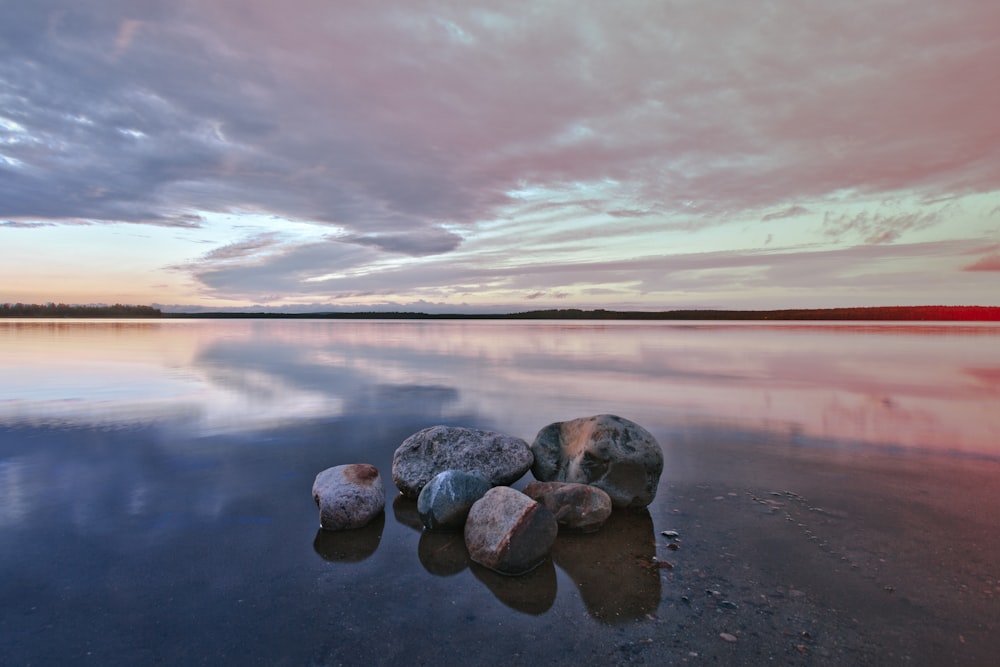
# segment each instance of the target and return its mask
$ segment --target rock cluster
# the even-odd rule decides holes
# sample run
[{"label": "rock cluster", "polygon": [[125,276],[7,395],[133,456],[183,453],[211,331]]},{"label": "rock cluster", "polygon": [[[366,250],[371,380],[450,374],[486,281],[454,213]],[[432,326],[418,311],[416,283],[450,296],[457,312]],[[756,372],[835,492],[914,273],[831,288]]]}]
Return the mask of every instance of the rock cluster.
[{"label": "rock cluster", "polygon": [[[633,422],[613,415],[600,415],[547,425],[539,432],[533,444],[503,433],[449,426],[433,426],[409,436],[394,452],[391,475],[402,497],[416,498],[420,522],[427,531],[461,530],[469,559],[501,574],[518,575],[534,569],[548,557],[560,529],[582,533],[598,531],[616,508],[643,508],[653,500],[663,465],[662,449],[650,433]],[[321,528],[331,531],[363,527],[384,511],[384,490],[377,468],[366,463],[327,468],[316,477],[312,494],[319,508]],[[526,485],[524,493],[509,487],[530,469],[537,480]]]}]

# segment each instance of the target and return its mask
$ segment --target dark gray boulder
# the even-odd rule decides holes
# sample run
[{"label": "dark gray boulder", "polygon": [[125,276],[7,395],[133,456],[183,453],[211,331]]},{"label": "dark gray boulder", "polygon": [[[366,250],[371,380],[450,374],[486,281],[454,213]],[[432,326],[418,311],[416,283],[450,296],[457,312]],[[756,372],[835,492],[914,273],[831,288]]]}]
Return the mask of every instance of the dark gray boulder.
[{"label": "dark gray boulder", "polygon": [[550,424],[539,431],[531,447],[534,457],[532,472],[537,480],[591,484],[605,491],[610,497],[615,508],[641,508],[647,506],[655,496],[659,479],[663,468],[663,453],[659,444],[649,432],[634,422],[614,415],[605,414]]},{"label": "dark gray boulder", "polygon": [[598,487],[588,484],[532,481],[524,489],[525,495],[541,503],[552,512],[561,529],[583,532],[592,532],[600,529],[612,512],[612,502],[610,496]]},{"label": "dark gray boulder", "polygon": [[359,528],[366,525],[384,511],[385,495],[383,482],[375,466],[367,464],[348,464],[329,468],[319,473],[315,479],[312,489],[312,494],[319,510],[321,528],[332,531]]},{"label": "dark gray boulder", "polygon": [[395,485],[406,496],[416,499],[425,485],[439,473],[451,469],[481,474],[492,486],[507,485],[516,481],[531,468],[533,457],[527,442],[514,436],[496,432],[452,426],[434,426],[422,430],[410,436],[398,447],[393,456],[392,475]]},{"label": "dark gray boulder", "polygon": [[421,490],[417,499],[417,508],[423,526],[430,530],[449,529],[459,529],[463,527],[470,508],[478,500],[491,488],[491,484],[480,473],[471,473],[458,470],[447,470],[438,474]]},{"label": "dark gray boulder", "polygon": [[471,560],[499,573],[509,575],[519,575],[530,571],[542,563],[550,551],[558,532],[558,526],[552,513],[542,505],[511,487],[499,486],[491,489],[473,505],[466,520],[464,532],[465,542]]}]

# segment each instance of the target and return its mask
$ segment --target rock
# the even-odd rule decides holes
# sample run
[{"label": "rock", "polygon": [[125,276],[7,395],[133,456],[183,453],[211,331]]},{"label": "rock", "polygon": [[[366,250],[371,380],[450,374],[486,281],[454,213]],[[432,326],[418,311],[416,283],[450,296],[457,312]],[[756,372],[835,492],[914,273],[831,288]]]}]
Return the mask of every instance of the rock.
[{"label": "rock", "polygon": [[426,484],[420,492],[417,501],[417,508],[423,526],[430,530],[445,529],[459,529],[463,527],[470,508],[479,499],[491,488],[491,484],[480,474],[464,472],[459,470],[447,470],[438,474]]},{"label": "rock", "polygon": [[544,561],[554,542],[558,532],[558,525],[552,513],[542,505],[517,490],[504,486],[499,486],[491,489],[472,506],[466,520],[464,534],[466,546],[473,561],[501,574],[516,575],[528,572]]},{"label": "rock", "polygon": [[533,481],[525,487],[524,492],[527,496],[541,503],[553,513],[561,529],[585,532],[592,532],[598,530],[612,513],[612,502],[610,496],[598,487],[585,484]]},{"label": "rock", "polygon": [[479,473],[493,486],[512,484],[531,468],[533,458],[530,448],[524,440],[503,433],[449,426],[434,426],[422,430],[408,437],[396,450],[393,457],[392,474],[394,483],[405,496],[416,498],[425,485],[439,473],[449,469]]},{"label": "rock", "polygon": [[329,530],[353,529],[363,527],[384,511],[385,501],[384,485],[377,469],[370,464],[348,464],[329,468],[319,473],[315,479],[312,489],[313,498],[319,508],[321,529]]},{"label": "rock", "polygon": [[532,473],[537,480],[592,484],[610,495],[614,508],[641,508],[647,506],[655,496],[659,479],[663,468],[663,453],[661,447],[650,433],[635,423],[617,416],[607,414],[551,424],[541,429],[531,447],[534,458]]}]

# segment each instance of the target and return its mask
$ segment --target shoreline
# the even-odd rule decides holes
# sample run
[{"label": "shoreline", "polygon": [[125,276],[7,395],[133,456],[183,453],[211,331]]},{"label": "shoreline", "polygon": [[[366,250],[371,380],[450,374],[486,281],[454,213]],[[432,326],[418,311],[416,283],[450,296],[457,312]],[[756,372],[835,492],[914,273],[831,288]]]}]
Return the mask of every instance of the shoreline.
[{"label": "shoreline", "polygon": [[711,309],[648,311],[620,311],[601,309],[551,309],[504,313],[432,313],[401,311],[304,312],[246,311],[167,312],[148,306],[96,306],[17,304],[0,304],[0,318],[48,318],[63,319],[86,318],[187,319],[393,319],[416,320],[577,320],[600,321],[606,320],[673,321],[881,321],[904,322],[1000,322],[1000,306],[905,306],[749,310]]}]

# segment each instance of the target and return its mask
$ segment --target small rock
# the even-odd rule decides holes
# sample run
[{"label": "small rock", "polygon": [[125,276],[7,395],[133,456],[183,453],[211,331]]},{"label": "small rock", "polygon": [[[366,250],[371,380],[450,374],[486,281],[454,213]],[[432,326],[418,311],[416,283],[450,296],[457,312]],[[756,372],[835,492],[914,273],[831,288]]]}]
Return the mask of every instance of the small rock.
[{"label": "small rock", "polygon": [[726,609],[734,610],[738,608],[737,604],[727,600],[722,600],[717,603],[718,607]]},{"label": "small rock", "polygon": [[725,641],[733,643],[737,641],[737,637],[729,633],[723,632],[719,634],[719,637]]},{"label": "small rock", "polygon": [[552,513],[542,505],[520,492],[509,487],[499,486],[491,489],[471,507],[466,520],[464,534],[466,546],[472,560],[501,574],[514,575],[526,573],[542,563],[552,547],[558,532],[558,525]]},{"label": "small rock", "polygon": [[550,424],[540,430],[531,446],[534,457],[532,472],[537,480],[593,484],[608,493],[615,508],[644,508],[654,499],[663,466],[663,453],[661,447],[650,433],[637,424],[621,417],[605,414]]},{"label": "small rock", "polygon": [[583,532],[592,532],[598,530],[612,514],[612,502],[610,496],[598,487],[584,484],[534,481],[525,486],[524,494],[541,503],[553,513],[561,529]]},{"label": "small rock", "polygon": [[339,530],[360,528],[367,524],[384,510],[385,500],[384,486],[377,469],[370,464],[348,464],[329,468],[319,473],[315,479],[312,489],[312,495],[319,509],[321,529],[329,530]]},{"label": "small rock", "polygon": [[679,533],[674,530],[666,530],[661,532],[662,536],[673,539],[679,537]]},{"label": "small rock", "polygon": [[503,433],[449,426],[434,426],[422,430],[408,437],[394,453],[392,467],[393,482],[406,497],[416,498],[425,485],[439,473],[451,469],[481,474],[493,486],[511,484],[524,475],[532,465],[533,455],[526,441]]},{"label": "small rock", "polygon": [[490,484],[481,474],[464,472],[459,470],[446,470],[435,476],[421,491],[417,500],[417,508],[423,526],[430,530],[447,529],[458,529],[463,527],[470,508],[479,499],[491,488]]}]

